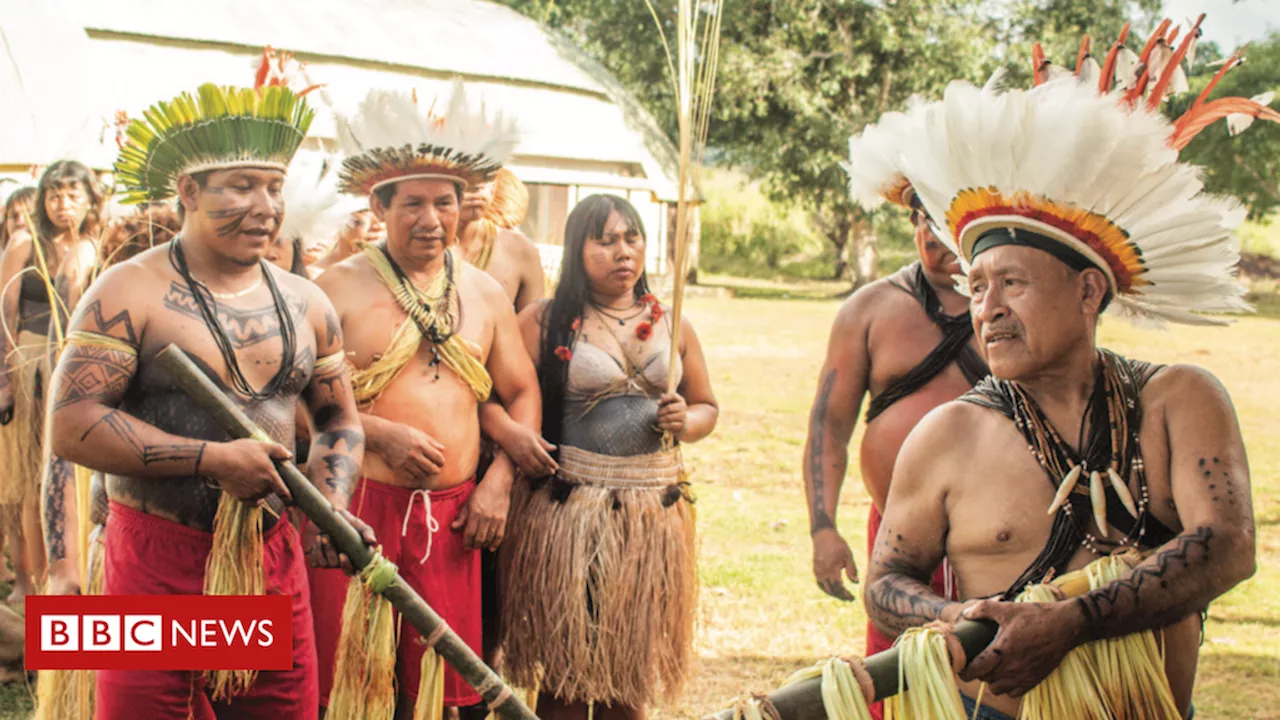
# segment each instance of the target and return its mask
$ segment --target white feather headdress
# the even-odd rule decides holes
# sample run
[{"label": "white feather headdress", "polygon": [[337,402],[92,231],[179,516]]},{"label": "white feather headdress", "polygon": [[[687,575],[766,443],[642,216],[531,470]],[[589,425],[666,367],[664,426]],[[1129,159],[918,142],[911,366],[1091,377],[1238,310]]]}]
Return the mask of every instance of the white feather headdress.
[{"label": "white feather headdress", "polygon": [[346,156],[340,176],[340,190],[350,194],[366,196],[382,185],[406,179],[435,178],[448,180],[464,188],[487,182],[509,157],[518,141],[515,120],[501,113],[489,115],[482,103],[477,112],[468,105],[462,82],[456,80],[444,116],[419,108],[413,95],[407,92],[375,90],[368,94],[353,117],[340,117],[338,124],[343,151]]},{"label": "white feather headdress", "polygon": [[864,208],[870,210],[880,206],[885,200],[910,209],[913,194],[910,184],[900,169],[899,157],[904,147],[919,131],[919,125],[909,113],[894,112],[883,115],[878,122],[865,128],[862,133],[849,137],[849,160],[840,164],[849,177],[849,189],[852,199]]},{"label": "white feather headdress", "polygon": [[309,152],[297,154],[290,166],[282,191],[285,204],[285,212],[280,231],[281,237],[288,239],[301,238],[305,247],[332,244],[340,230],[348,221],[350,214],[366,206],[362,200],[340,195],[337,185],[337,174],[340,158]]},{"label": "white feather headdress", "polygon": [[[1280,120],[1280,115],[1258,98],[1208,98],[1224,74],[1242,60],[1232,56],[1181,117],[1169,122],[1159,111],[1167,96],[1186,89],[1182,64],[1194,50],[1203,14],[1174,48],[1179,33],[1167,20],[1154,31],[1140,55],[1126,49],[1127,25],[1100,65],[1090,54],[1089,38],[1082,39],[1075,72],[1050,64],[1037,44],[1033,51],[1036,88],[1003,92],[993,82],[983,88],[953,82],[941,101],[912,112],[907,122],[919,130],[906,142],[899,142],[898,166],[932,220],[939,238],[953,247],[967,271],[977,241],[1014,242],[1041,247],[1076,265],[1095,266],[1105,273],[1114,297],[1111,309],[1123,316],[1152,323],[1216,324],[1200,314],[1249,310],[1233,271],[1240,255],[1232,233],[1246,215],[1237,201],[1204,194],[1201,169],[1178,161],[1178,153],[1203,129],[1221,118]],[[903,126],[902,118],[888,117],[892,124]]]},{"label": "white feather headdress", "polygon": [[1160,322],[1208,323],[1194,312],[1244,311],[1243,290],[1232,275],[1239,253],[1231,232],[1246,216],[1237,201],[1205,195],[1199,168],[1179,162],[1169,140],[1174,128],[1161,114],[1129,108],[1070,76],[1033,88],[999,94],[960,82],[947,87],[943,100],[923,110],[924,133],[902,155],[903,169],[939,232],[966,263],[972,260],[975,241],[989,233],[1022,234],[1025,242],[1056,243],[1077,253],[1105,273],[1115,297],[1111,308],[1129,316]]}]

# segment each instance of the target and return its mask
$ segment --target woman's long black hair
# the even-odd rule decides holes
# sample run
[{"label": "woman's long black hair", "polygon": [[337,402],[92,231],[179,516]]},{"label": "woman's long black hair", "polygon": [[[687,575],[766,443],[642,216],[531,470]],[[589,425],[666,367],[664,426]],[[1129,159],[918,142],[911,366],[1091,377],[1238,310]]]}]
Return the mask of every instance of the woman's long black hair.
[{"label": "woman's long black hair", "polygon": [[49,216],[46,207],[47,192],[69,182],[79,182],[88,196],[89,208],[77,233],[82,237],[98,237],[101,229],[101,215],[104,199],[103,192],[93,172],[82,163],[72,160],[59,160],[49,166],[40,179],[32,213],[35,225],[30,231],[35,241],[40,243],[45,256],[51,263],[53,258],[53,240],[61,231]]},{"label": "woman's long black hair", "polygon": [[[573,323],[582,317],[591,296],[583,259],[586,241],[591,238],[601,238],[610,214],[616,211],[644,238],[645,231],[638,212],[627,200],[614,195],[596,194],[584,199],[577,204],[567,218],[559,283],[549,309],[544,316],[541,340],[539,378],[543,407],[543,436],[548,442],[560,446],[564,416],[564,398],[568,375],[568,363],[557,355],[555,349],[562,346],[572,350],[574,339]],[[642,258],[642,271],[633,292],[637,299],[648,293],[647,275],[644,271]]]}]

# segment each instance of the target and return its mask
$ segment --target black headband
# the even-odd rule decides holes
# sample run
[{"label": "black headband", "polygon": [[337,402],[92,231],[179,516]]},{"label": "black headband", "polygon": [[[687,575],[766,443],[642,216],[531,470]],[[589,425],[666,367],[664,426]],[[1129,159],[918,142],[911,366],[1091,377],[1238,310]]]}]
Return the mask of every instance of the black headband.
[{"label": "black headband", "polygon": [[1052,237],[1020,228],[999,227],[984,231],[973,243],[970,255],[970,263],[981,253],[993,248],[1008,245],[1016,245],[1034,248],[1048,253],[1078,272],[1091,268],[1097,269],[1098,265],[1084,255]]}]

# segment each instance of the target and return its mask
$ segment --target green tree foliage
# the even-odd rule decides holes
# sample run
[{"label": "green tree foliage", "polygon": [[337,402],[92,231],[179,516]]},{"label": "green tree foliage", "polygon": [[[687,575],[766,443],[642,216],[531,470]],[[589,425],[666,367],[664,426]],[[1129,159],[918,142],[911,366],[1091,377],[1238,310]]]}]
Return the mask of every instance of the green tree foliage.
[{"label": "green tree foliage", "polygon": [[[892,208],[866,214],[850,202],[840,161],[845,159],[848,137],[889,110],[900,109],[913,94],[935,99],[951,79],[984,80],[999,64],[1011,68],[1014,87],[1029,82],[1031,42],[1041,41],[1049,57],[1060,66],[1074,67],[1080,36],[1090,33],[1095,57],[1102,57],[1127,19],[1134,22],[1129,44],[1137,50],[1158,19],[1162,0],[729,0],[722,31],[721,64],[709,143],[709,157],[749,173],[771,199],[802,209],[838,259],[832,273],[864,282],[874,270],[874,240],[905,217]],[[665,55],[645,0],[503,0],[506,4],[558,30],[613,72],[674,138],[676,120]],[[1226,149],[1225,127],[1215,125],[1187,156],[1209,163],[1210,186],[1240,193],[1260,213],[1280,202],[1274,179],[1280,176],[1280,128],[1256,127]],[[1261,78],[1280,78],[1280,45],[1273,40],[1253,48],[1250,65],[1235,71],[1221,90],[1251,95],[1269,88]],[[674,36],[675,2],[654,2],[669,38]],[[776,256],[791,250],[785,246],[764,252]],[[1200,56],[1213,57],[1215,48],[1205,47]]]},{"label": "green tree foliage", "polygon": [[[709,145],[718,159],[758,177],[770,198],[800,205],[836,251],[838,277],[847,272],[848,245],[871,246],[874,235],[873,221],[850,202],[840,161],[845,159],[848,136],[887,110],[898,108],[913,94],[935,95],[952,78],[980,79],[990,66],[990,40],[984,36],[978,0],[733,0],[723,23],[720,72]],[[614,73],[674,136],[675,115],[662,47],[646,2],[638,0],[506,0],[509,5],[560,30]],[[668,36],[674,35],[674,3],[655,3]]]}]

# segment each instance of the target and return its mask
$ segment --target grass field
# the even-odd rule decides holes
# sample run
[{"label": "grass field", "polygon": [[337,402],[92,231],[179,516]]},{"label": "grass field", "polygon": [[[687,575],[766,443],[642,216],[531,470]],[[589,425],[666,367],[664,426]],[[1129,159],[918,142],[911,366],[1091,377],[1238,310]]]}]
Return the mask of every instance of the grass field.
[{"label": "grass field", "polygon": [[[862,654],[865,618],[861,603],[845,604],[824,595],[814,584],[800,469],[807,415],[837,302],[816,300],[694,299],[687,307],[704,345],[722,412],[716,434],[685,452],[695,469],[701,532],[702,612],[698,670],[681,704],[662,713],[670,717],[693,718],[727,705],[739,693],[771,690],[795,670],[831,654]],[[1224,329],[1176,329],[1168,332],[1138,331],[1119,321],[1108,321],[1100,334],[1102,344],[1124,354],[1159,362],[1187,362],[1207,367],[1226,383],[1240,415],[1251,464],[1258,533],[1258,574],[1211,607],[1196,696],[1197,718],[1280,718],[1280,473],[1280,372],[1280,321],[1250,318]],[[855,472],[847,479],[837,522],[853,548],[860,568],[866,568],[865,520],[868,502]],[[775,289],[756,285],[761,294]]]},{"label": "grass field", "polygon": [[[698,667],[684,699],[675,707],[658,711],[663,718],[695,718],[728,705],[737,694],[773,689],[793,671],[831,654],[862,654],[865,616],[860,603],[843,604],[822,594],[812,580],[806,515],[799,467],[809,405],[837,301],[817,299],[824,286],[792,295],[807,299],[691,299],[686,307],[706,350],[722,412],[717,433],[688,450],[698,494],[703,592]],[[1112,320],[1102,330],[1102,344],[1125,354],[1160,362],[1189,362],[1207,367],[1225,382],[1239,410],[1251,463],[1258,530],[1258,575],[1212,606],[1196,696],[1198,718],[1280,718],[1280,472],[1280,372],[1280,321],[1251,318],[1226,329],[1139,331]],[[856,475],[849,477],[837,521],[854,548],[860,568],[865,568],[865,519],[868,503]],[[30,707],[20,687],[10,685],[0,695],[0,717],[26,717]],[[778,295],[778,288],[758,283],[756,293]]]}]

